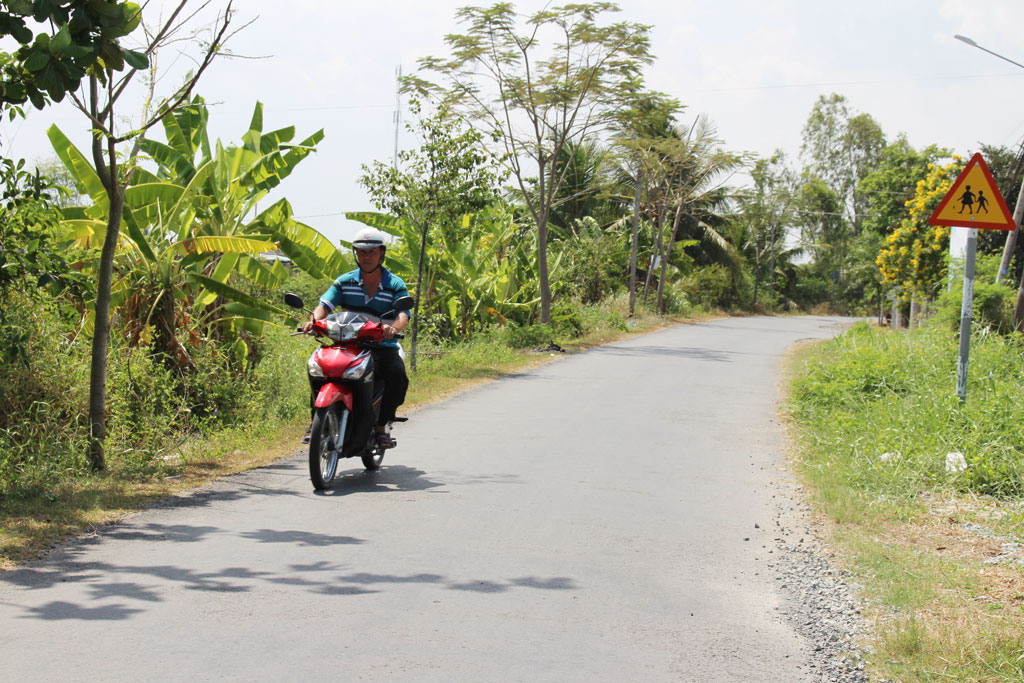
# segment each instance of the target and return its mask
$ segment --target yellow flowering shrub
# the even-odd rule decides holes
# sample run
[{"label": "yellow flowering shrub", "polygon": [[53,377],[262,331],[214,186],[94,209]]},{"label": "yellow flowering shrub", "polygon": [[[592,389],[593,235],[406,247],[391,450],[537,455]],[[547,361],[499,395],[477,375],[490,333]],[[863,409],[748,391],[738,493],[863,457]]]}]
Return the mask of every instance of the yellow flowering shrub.
[{"label": "yellow flowering shrub", "polygon": [[952,162],[944,166],[929,164],[927,177],[917,183],[914,198],[905,203],[909,213],[886,239],[886,244],[879,253],[876,262],[887,285],[900,288],[902,299],[925,299],[933,296],[946,277],[946,255],[949,243],[949,227],[928,225],[928,219],[962,170],[964,165],[961,157],[954,155]]}]

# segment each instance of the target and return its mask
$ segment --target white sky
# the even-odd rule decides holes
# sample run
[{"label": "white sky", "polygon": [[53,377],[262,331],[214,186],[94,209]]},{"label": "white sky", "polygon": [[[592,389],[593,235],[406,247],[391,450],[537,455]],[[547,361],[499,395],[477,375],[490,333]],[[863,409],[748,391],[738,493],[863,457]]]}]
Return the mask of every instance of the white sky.
[{"label": "white sky", "polygon": [[[768,154],[780,147],[796,162],[804,123],[818,95],[837,92],[846,96],[852,109],[874,116],[890,140],[903,131],[918,148],[935,142],[968,156],[982,143],[1016,145],[1024,135],[1024,70],[953,39],[955,33],[969,36],[988,49],[1024,64],[1024,49],[1016,38],[1024,27],[1024,2],[1017,0],[626,0],[616,18],[652,25],[652,51],[657,60],[647,73],[649,87],[675,96],[688,107],[684,120],[708,113],[728,149]],[[212,104],[211,132],[226,143],[237,141],[246,129],[256,100],[264,102],[265,130],[295,124],[299,139],[322,127],[327,133],[316,155],[303,161],[274,198],[288,196],[297,216],[333,238],[350,237],[358,225],[345,221],[342,212],[373,208],[357,183],[361,164],[378,159],[390,163],[394,145],[395,70],[414,71],[418,57],[445,54],[443,35],[458,30],[453,11],[468,2],[443,0],[433,2],[320,0],[236,0],[238,23],[259,18],[228,45],[236,53],[270,58],[215,61],[197,89]],[[54,121],[86,151],[88,126],[68,102],[30,115],[28,120],[0,123],[0,152],[39,161],[53,156],[44,130]],[[516,3],[521,11],[537,10],[543,4],[534,0]],[[411,148],[417,142],[403,131],[399,144]],[[137,101],[126,103],[125,112],[133,115],[140,107]]]}]

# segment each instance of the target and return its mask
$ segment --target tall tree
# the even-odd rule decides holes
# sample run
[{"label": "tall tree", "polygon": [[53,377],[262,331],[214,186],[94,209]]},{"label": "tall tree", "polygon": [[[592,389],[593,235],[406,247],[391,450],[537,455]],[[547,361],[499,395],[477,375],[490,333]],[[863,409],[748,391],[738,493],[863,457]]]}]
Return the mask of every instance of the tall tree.
[{"label": "tall tree", "polygon": [[794,203],[791,174],[785,164],[785,155],[780,149],[770,157],[756,160],[751,171],[753,185],[739,197],[744,232],[743,249],[753,262],[754,280],[753,305],[757,305],[761,281],[767,269],[770,278],[774,275],[776,250],[780,242],[784,243],[787,227],[792,223]]},{"label": "tall tree", "polygon": [[805,170],[796,194],[796,206],[797,218],[801,233],[801,244],[807,254],[811,256],[812,271],[829,283],[830,300],[836,301],[839,285],[846,265],[846,257],[853,235],[845,214],[843,200],[824,180],[810,174]]},{"label": "tall tree", "polygon": [[676,117],[683,109],[678,101],[658,92],[644,91],[636,94],[628,106],[620,110],[614,126],[616,134],[614,139],[620,161],[617,173],[617,183],[623,190],[619,198],[624,204],[628,202],[632,204],[631,243],[629,267],[629,316],[634,314],[636,296],[641,204],[646,194],[645,190],[660,164],[660,158],[656,150],[666,139],[675,135]]},{"label": "tall tree", "polygon": [[726,222],[725,216],[734,198],[733,192],[726,184],[743,162],[742,157],[723,149],[714,126],[706,116],[699,116],[689,128],[677,128],[673,137],[666,138],[662,151],[663,161],[664,205],[656,210],[656,242],[659,265],[657,296],[658,311],[664,312],[663,295],[669,260],[675,243],[682,239],[691,238],[695,247],[706,241],[716,242],[732,255],[738,255],[733,244],[722,236],[718,228]]},{"label": "tall tree", "polygon": [[576,234],[582,221],[590,216],[600,224],[614,220],[609,214],[609,205],[605,197],[607,193],[607,174],[611,152],[594,139],[580,143],[570,143],[564,147],[557,162],[559,174],[566,169],[565,179],[558,197],[554,203],[549,220],[550,227],[562,237],[568,237]]},{"label": "tall tree", "polygon": [[885,145],[885,138],[881,128],[869,114],[851,112],[845,96],[834,93],[828,96],[819,96],[802,131],[803,140],[800,152],[806,161],[806,170],[826,184],[831,191],[841,199],[846,218],[855,234],[860,234],[866,200],[855,192],[860,181],[877,166],[880,154]]},{"label": "tall tree", "polygon": [[[415,225],[419,237],[418,245],[406,245],[417,260],[416,306],[412,320],[412,343],[411,366],[415,370],[420,314],[420,308],[433,290],[437,264],[427,263],[428,245],[431,231],[439,233],[443,244],[456,244],[459,240],[464,215],[480,211],[498,202],[497,189],[504,176],[496,173],[496,160],[481,148],[482,136],[478,130],[466,129],[462,118],[452,114],[445,104],[434,115],[421,117],[416,125],[407,124],[407,128],[421,139],[420,149],[402,151],[399,155],[400,169],[378,162],[364,167],[360,182],[367,190],[376,207]],[[412,114],[421,114],[421,106],[415,99],[411,104]]]},{"label": "tall tree", "polygon": [[952,151],[932,145],[919,151],[910,145],[905,135],[901,134],[882,150],[875,168],[860,180],[856,191],[862,202],[861,229],[885,236],[892,233],[908,214],[907,203],[914,199],[917,183],[928,175],[929,167],[944,158],[948,158]]},{"label": "tall tree", "polygon": [[949,238],[949,227],[928,225],[928,218],[948,191],[964,166],[961,157],[954,156],[952,162],[946,165],[933,165],[926,178],[916,185],[914,198],[909,205],[908,216],[902,220],[898,228],[887,236],[885,247],[878,253],[877,264],[886,283],[898,287],[902,299],[907,300],[912,298],[920,301],[934,296],[945,278]]},{"label": "tall tree", "polygon": [[[140,58],[125,53],[123,61],[112,54],[89,70],[85,99],[76,92],[69,93],[75,105],[87,118],[92,135],[92,160],[107,203],[107,226],[101,251],[96,290],[94,330],[91,357],[89,413],[90,434],[89,461],[94,471],[105,468],[104,441],[106,434],[106,377],[113,261],[122,224],[126,187],[130,180],[141,137],[147,131],[189,101],[193,88],[223,47],[233,13],[231,0],[217,18],[212,39],[204,46],[197,60],[197,66],[155,112],[145,106],[141,122],[126,132],[118,132],[118,103],[140,68],[145,68],[161,46],[175,40],[191,16],[179,20],[190,0],[180,0],[164,23],[151,33],[147,31],[148,43]],[[131,141],[136,143],[125,159],[120,152],[119,145]],[[124,70],[125,61],[130,68],[118,78],[118,73]]]},{"label": "tall tree", "polygon": [[649,27],[632,22],[600,23],[605,14],[618,11],[618,7],[610,1],[545,8],[525,17],[518,16],[511,3],[498,3],[488,8],[466,7],[457,11],[457,19],[468,27],[466,33],[448,35],[445,39],[453,52],[449,59],[431,57],[420,59],[421,70],[442,80],[443,86],[419,77],[407,78],[405,87],[437,96],[477,125],[493,133],[504,144],[504,160],[517,182],[537,232],[542,322],[550,322],[551,296],[547,256],[548,224],[555,201],[570,167],[556,164],[567,143],[579,142],[609,126],[640,86],[641,68],[653,60],[649,52]]}]

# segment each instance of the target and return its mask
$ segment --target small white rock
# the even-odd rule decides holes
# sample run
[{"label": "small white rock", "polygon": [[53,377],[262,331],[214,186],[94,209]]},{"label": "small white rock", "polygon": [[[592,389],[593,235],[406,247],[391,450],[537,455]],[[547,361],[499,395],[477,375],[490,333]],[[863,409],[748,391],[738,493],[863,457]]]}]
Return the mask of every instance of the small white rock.
[{"label": "small white rock", "polygon": [[959,473],[965,471],[968,466],[963,454],[959,452],[951,452],[946,455],[945,466],[945,471],[948,473]]}]

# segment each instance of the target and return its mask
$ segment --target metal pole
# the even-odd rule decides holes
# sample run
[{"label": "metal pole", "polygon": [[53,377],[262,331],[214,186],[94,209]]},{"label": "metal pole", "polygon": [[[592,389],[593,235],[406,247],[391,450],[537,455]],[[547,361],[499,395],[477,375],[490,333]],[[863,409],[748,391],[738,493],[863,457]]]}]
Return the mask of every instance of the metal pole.
[{"label": "metal pole", "polygon": [[970,230],[968,234],[964,276],[960,334],[959,355],[957,369],[957,382],[956,387],[957,395],[961,403],[965,403],[969,352],[969,346],[971,326],[975,272],[975,261],[977,245],[977,230]]},{"label": "metal pole", "polygon": [[399,133],[401,118],[401,86],[402,68],[400,64],[396,69],[396,104],[393,118],[395,127],[394,132],[394,147],[393,168],[397,173],[398,167],[398,155]]},{"label": "metal pole", "polygon": [[640,197],[641,191],[642,174],[638,163],[635,187],[634,207],[632,233],[632,241],[630,263],[629,296],[629,317],[633,317],[635,310],[635,306],[637,282],[637,263]]}]

